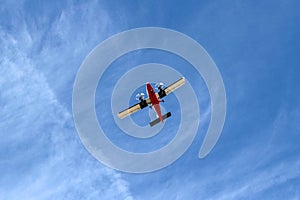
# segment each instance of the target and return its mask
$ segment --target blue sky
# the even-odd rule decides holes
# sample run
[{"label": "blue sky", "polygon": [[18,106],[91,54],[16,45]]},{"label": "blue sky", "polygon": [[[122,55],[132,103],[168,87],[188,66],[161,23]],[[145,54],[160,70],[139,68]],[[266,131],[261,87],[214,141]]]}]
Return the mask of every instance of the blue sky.
[{"label": "blue sky", "polygon": [[[0,103],[1,107],[0,118],[0,199],[177,199],[300,199],[300,108],[299,81],[300,21],[299,4],[296,0],[280,1],[222,1],[213,1],[53,1],[49,2],[31,1],[1,1],[0,16]],[[125,30],[147,26],[155,26],[173,29],[188,35],[200,43],[212,57],[222,74],[227,96],[227,113],[225,125],[220,139],[211,153],[205,158],[201,160],[197,157],[199,149],[208,126],[209,114],[203,116],[196,138],[190,147],[180,159],[162,170],[145,174],[131,174],[119,172],[106,167],[91,156],[82,145],[75,128],[72,116],[72,91],[76,73],[83,60],[96,45],[110,36]],[[183,61],[174,61],[171,55],[162,56],[157,52],[139,52],[119,61],[131,66],[152,61],[175,65]],[[194,77],[192,71],[182,71],[192,81],[202,82],[197,88],[200,108],[204,111],[208,109],[208,94],[201,77]],[[116,78],[123,73],[116,61],[103,79]],[[162,136],[151,146],[151,140],[144,146],[151,149],[171,138]],[[122,146],[133,144],[118,136],[111,136]],[[112,84],[107,85],[105,93],[109,94]],[[108,121],[105,126],[115,125]],[[174,121],[179,120],[174,115]]]}]

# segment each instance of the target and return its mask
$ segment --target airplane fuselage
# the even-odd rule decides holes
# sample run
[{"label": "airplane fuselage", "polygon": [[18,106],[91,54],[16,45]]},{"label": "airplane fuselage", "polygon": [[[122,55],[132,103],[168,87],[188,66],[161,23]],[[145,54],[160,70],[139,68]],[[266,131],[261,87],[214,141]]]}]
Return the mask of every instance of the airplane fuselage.
[{"label": "airplane fuselage", "polygon": [[156,95],[156,94],[153,88],[150,83],[148,83],[146,84],[146,88],[148,95],[148,96],[150,99],[152,106],[154,109],[158,118],[159,118],[162,123],[163,123],[163,118],[161,113],[161,109],[159,103],[161,102]]},{"label": "airplane fuselage", "polygon": [[136,99],[140,101],[134,105],[127,108],[118,113],[118,118],[122,119],[140,110],[149,106],[155,110],[157,118],[149,123],[151,127],[161,122],[164,123],[164,120],[170,117],[172,112],[168,112],[162,115],[160,104],[160,102],[164,102],[163,98],[180,87],[185,84],[185,78],[183,77],[166,87],[162,88],[162,83],[157,84],[158,86],[158,92],[155,92],[155,91],[149,82],[147,83],[146,84],[146,91],[148,95],[148,98],[144,99],[142,94],[137,94]]}]

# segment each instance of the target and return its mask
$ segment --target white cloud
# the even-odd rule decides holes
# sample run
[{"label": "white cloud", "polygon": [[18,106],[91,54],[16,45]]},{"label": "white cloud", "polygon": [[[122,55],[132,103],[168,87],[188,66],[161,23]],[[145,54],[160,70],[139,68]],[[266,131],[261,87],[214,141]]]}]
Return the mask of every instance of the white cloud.
[{"label": "white cloud", "polygon": [[[32,31],[26,20],[15,32],[9,33],[2,26],[0,30],[1,38],[1,44],[0,51],[3,52],[0,62],[1,67],[0,90],[1,119],[0,126],[1,139],[0,156],[0,168],[2,172],[0,184],[0,197],[6,199],[99,199],[132,199],[129,188],[129,184],[123,179],[121,174],[102,166],[89,155],[79,141],[72,120],[71,114],[58,99],[59,93],[52,89],[52,83],[55,79],[57,88],[73,83],[58,80],[51,72],[56,71],[54,67],[65,65],[64,59],[70,59],[70,55],[81,55],[101,37],[94,38],[96,32],[100,34],[107,30],[101,26],[107,27],[107,24],[102,24],[102,20],[95,24],[94,13],[104,13],[105,23],[108,23],[109,18],[101,8],[94,1],[80,6],[74,5],[63,10],[58,20],[52,23],[52,27],[45,37],[50,40],[42,41],[36,36],[46,31],[36,29]],[[75,71],[76,66],[60,67],[59,74],[67,74],[70,67]],[[39,42],[42,47],[42,52],[33,52],[33,47]],[[86,26],[83,32],[80,32],[81,28],[79,22]],[[60,45],[52,45],[56,41],[61,41]],[[81,21],[78,13],[84,14]],[[59,38],[53,39],[55,35]],[[76,35],[73,39],[68,39]],[[40,66],[41,62],[45,66]]]},{"label": "white cloud", "polygon": [[[157,172],[157,174],[146,176],[143,180],[155,178],[156,182],[163,182],[165,187],[161,188],[155,187],[151,188],[147,188],[149,194],[154,192],[153,199],[163,199],[171,197],[173,199],[230,199],[282,199],[282,194],[289,199],[299,199],[299,193],[297,189],[299,186],[300,173],[299,146],[296,141],[294,146],[290,143],[298,137],[296,135],[287,142],[280,140],[285,140],[286,134],[286,129],[290,123],[295,124],[299,112],[290,112],[283,107],[273,122],[256,135],[255,139],[247,138],[247,140],[252,140],[245,145],[232,148],[237,151],[229,154],[227,147],[220,140],[219,146],[221,146],[222,152],[214,152],[207,158],[196,162],[190,159],[185,156],[168,169],[172,172]],[[236,141],[228,142],[233,146]],[[293,137],[291,133],[289,133],[289,137]],[[300,130],[294,130],[295,133]],[[239,138],[235,140],[241,141]]]},{"label": "white cloud", "polygon": [[[237,199],[252,198],[256,195],[261,195],[270,198],[271,195],[269,191],[280,185],[285,185],[285,187],[290,187],[291,181],[300,178],[300,164],[299,157],[296,152],[300,150],[297,146],[293,146],[292,140],[285,144],[281,144],[281,140],[285,140],[286,135],[284,135],[289,123],[293,123],[294,125],[293,119],[297,118],[298,113],[294,112],[288,112],[283,105],[282,108],[273,122],[260,132],[261,138],[256,137],[255,141],[237,152],[235,156],[224,165],[221,170],[221,175],[212,181],[224,182],[228,183],[223,187],[221,191],[215,193],[211,199]],[[297,191],[292,191],[287,194],[284,195],[290,198],[299,197]],[[274,191],[272,195],[277,195],[281,192]],[[292,134],[289,134],[290,139],[292,139]],[[276,139],[272,137],[276,134]]]}]

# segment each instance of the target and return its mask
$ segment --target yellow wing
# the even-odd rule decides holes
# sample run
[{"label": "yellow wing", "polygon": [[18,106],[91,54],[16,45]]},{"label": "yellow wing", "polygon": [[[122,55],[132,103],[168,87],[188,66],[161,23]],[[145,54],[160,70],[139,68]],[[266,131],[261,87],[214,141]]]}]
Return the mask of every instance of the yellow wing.
[{"label": "yellow wing", "polygon": [[146,107],[150,104],[151,104],[151,102],[149,98],[145,99],[147,100],[142,100],[142,101],[124,110],[118,113],[118,117],[122,119],[142,109]]},{"label": "yellow wing", "polygon": [[174,91],[185,84],[185,78],[183,77],[181,78],[177,81],[165,88],[164,90],[166,94],[167,95]]},{"label": "yellow wing", "polygon": [[161,89],[157,94],[157,96],[161,99],[169,94],[173,92],[177,89],[185,84],[185,78],[183,77],[181,78],[175,82],[168,86],[164,89],[163,90]]},{"label": "yellow wing", "polygon": [[[122,119],[144,108],[151,104],[151,102],[150,98],[145,99],[147,100],[142,100],[142,101],[124,110],[118,113],[118,117]],[[157,97],[161,99],[167,95],[174,91],[180,87],[185,84],[185,78],[183,77],[181,78],[164,89],[163,90],[161,89],[157,94],[156,92]]]}]

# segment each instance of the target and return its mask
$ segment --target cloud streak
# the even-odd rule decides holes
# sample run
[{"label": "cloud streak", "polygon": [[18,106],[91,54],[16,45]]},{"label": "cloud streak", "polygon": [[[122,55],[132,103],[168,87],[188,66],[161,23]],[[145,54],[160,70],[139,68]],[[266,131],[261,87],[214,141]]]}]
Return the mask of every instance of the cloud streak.
[{"label": "cloud streak", "polygon": [[[21,25],[11,33],[1,23],[1,51],[2,55],[0,72],[2,76],[0,80],[0,95],[1,115],[0,129],[1,134],[0,161],[1,178],[0,196],[5,199],[78,199],[93,199],[97,198],[106,199],[132,199],[129,188],[129,184],[117,172],[103,167],[88,154],[80,143],[74,128],[71,114],[60,101],[58,90],[52,90],[51,81],[57,80],[51,73],[41,70],[41,63],[50,64],[42,66],[51,71],[55,71],[54,66],[64,64],[64,59],[69,57],[72,52],[77,55],[82,53],[86,48],[82,45],[75,48],[74,40],[68,40],[71,35],[76,22],[77,12],[82,13],[86,7],[93,9],[87,13],[97,13],[100,8],[94,1],[82,6],[75,5],[63,10],[59,18],[53,22],[50,32],[36,28],[33,32],[31,21],[23,20]],[[72,51],[67,53],[61,51],[57,52],[60,46],[55,46],[55,41],[63,42],[62,49]],[[34,46],[41,46],[42,51],[38,53],[32,51]],[[81,42],[87,46],[92,45],[94,39]],[[67,74],[69,68],[60,68],[59,73]],[[67,82],[62,81],[56,84],[56,89],[63,86]],[[45,40],[41,41],[37,35],[46,33]],[[95,32],[90,33],[82,32],[88,39],[90,34],[95,34]],[[93,15],[89,15],[84,19],[92,21]],[[51,60],[54,60],[55,65],[51,64]],[[96,31],[106,31],[101,28]],[[77,39],[81,38],[77,33]],[[96,26],[100,28],[101,23]],[[88,24],[88,28],[93,24]]]}]

